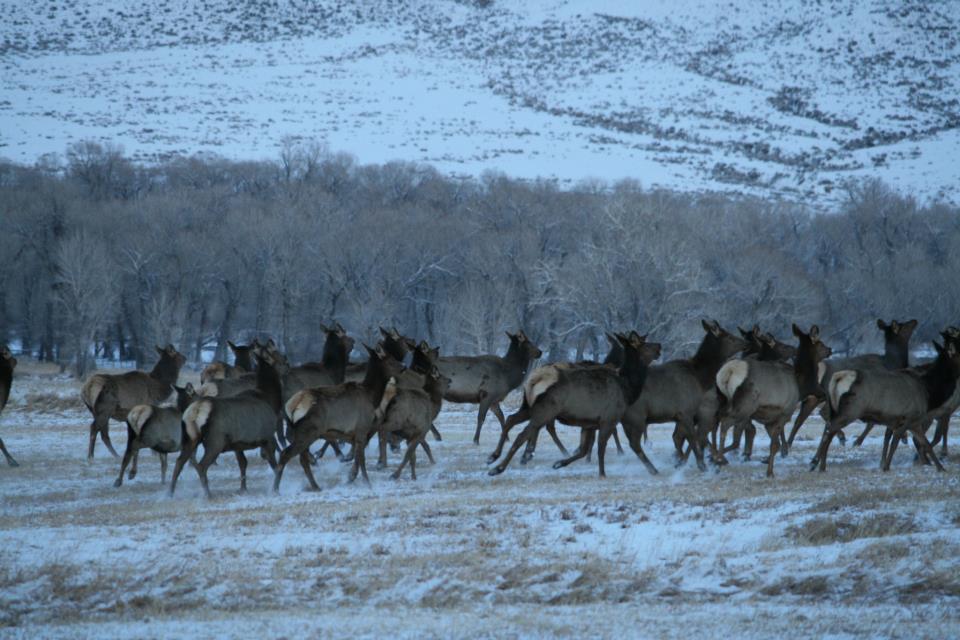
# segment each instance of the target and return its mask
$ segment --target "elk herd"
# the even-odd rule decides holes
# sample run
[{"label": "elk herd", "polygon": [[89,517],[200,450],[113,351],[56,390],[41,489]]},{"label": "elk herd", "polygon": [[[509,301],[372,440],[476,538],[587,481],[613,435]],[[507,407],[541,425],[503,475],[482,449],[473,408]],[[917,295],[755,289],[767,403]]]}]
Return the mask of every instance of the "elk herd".
[{"label": "elk herd", "polygon": [[[203,370],[199,387],[176,385],[186,358],[171,345],[157,348],[159,359],[150,372],[138,371],[115,375],[95,374],[82,385],[81,398],[93,417],[89,429],[88,458],[93,458],[97,435],[115,457],[107,426],[111,419],[126,422],[128,439],[115,486],[136,475],[139,450],[150,449],[160,456],[162,483],[166,483],[167,455],[177,454],[169,488],[172,496],[185,464],[195,468],[207,497],[211,496],[206,472],[222,453],[233,452],[239,465],[241,491],[246,490],[247,451],[258,451],[274,471],[274,491],[278,490],[288,462],[298,459],[311,489],[320,490],[313,469],[328,447],[352,465],[349,478],[367,477],[366,449],[375,434],[378,440],[378,468],[385,468],[389,450],[407,446],[393,477],[398,479],[408,464],[415,480],[418,449],[434,462],[427,436],[442,438],[434,424],[443,402],[479,404],[473,442],[478,444],[487,413],[492,412],[502,428],[496,448],[487,460],[490,475],[502,474],[522,447],[521,464],[533,458],[540,431],[545,427],[564,457],[553,465],[557,469],[590,455],[596,443],[599,476],[605,476],[605,453],[610,436],[622,451],[616,427],[621,426],[628,446],[652,475],[658,472],[643,450],[650,424],[673,423],[674,455],[679,465],[692,456],[702,471],[708,460],[718,467],[728,463],[726,454],[741,448],[744,459],[750,459],[757,424],[762,425],[770,439],[765,472],[773,477],[776,456],[787,456],[800,427],[819,405],[825,426],[810,468],[824,471],[833,438],[844,440],[843,429],[860,420],[866,426],[854,443],[858,447],[875,424],[886,427],[879,467],[887,471],[899,443],[912,441],[918,462],[944,469],[934,447],[942,442],[941,455],[946,456],[949,420],[960,405],[960,329],[951,326],[941,332],[943,343],[933,342],[937,357],[928,362],[910,363],[910,339],[918,323],[877,320],[884,337],[884,353],[834,359],[816,324],[806,331],[794,324],[792,346],[755,327],[733,334],[714,321],[703,321],[704,336],[693,356],[658,364],[662,346],[635,331],[606,334],[611,348],[605,360],[555,363],[530,370],[543,353],[522,331],[510,334],[506,355],[441,356],[437,348],[381,327],[382,340],[374,347],[364,346],[367,362],[350,363],[354,341],[339,324],[322,328],[324,342],[321,361],[292,366],[272,340],[244,345],[229,344],[235,363],[216,362]],[[7,404],[17,361],[6,346],[0,350],[0,411]],[[581,429],[578,447],[571,454],[556,433],[556,422]],[[506,417],[500,404],[515,388],[523,392],[518,412]],[[503,451],[513,427],[526,423],[504,456]],[[0,449],[11,467],[18,465],[0,439]],[[932,442],[927,436],[935,422]]]}]

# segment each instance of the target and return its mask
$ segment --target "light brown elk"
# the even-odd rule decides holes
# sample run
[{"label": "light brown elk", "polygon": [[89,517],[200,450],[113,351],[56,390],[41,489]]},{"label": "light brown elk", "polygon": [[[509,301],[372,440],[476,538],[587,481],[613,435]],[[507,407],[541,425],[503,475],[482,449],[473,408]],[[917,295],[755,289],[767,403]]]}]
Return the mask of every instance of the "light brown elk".
[{"label": "light brown elk", "polygon": [[443,394],[450,384],[450,379],[443,377],[436,367],[424,376],[424,386],[420,389],[395,387],[392,391],[389,384],[381,404],[383,417],[378,428],[380,460],[385,463],[387,436],[399,436],[407,442],[406,452],[400,465],[392,475],[395,480],[399,478],[405,466],[409,463],[411,468],[411,478],[416,481],[416,450],[418,446],[423,446],[432,463],[433,459],[425,439],[441,407]]},{"label": "light brown elk", "polygon": [[124,473],[128,465],[132,462],[128,479],[132,480],[136,476],[139,453],[142,448],[149,448],[159,454],[161,467],[161,483],[166,484],[167,454],[181,451],[183,431],[182,422],[182,415],[189,405],[196,397],[193,385],[188,383],[185,387],[174,387],[177,397],[176,406],[137,405],[130,410],[127,417],[127,446],[122,460],[119,474],[114,483],[115,488],[122,486]]},{"label": "light brown elk", "polygon": [[220,380],[240,377],[243,375],[254,371],[253,355],[259,345],[255,342],[249,345],[237,345],[228,340],[228,346],[234,354],[234,366],[221,361],[214,362],[204,368],[201,374],[201,384],[214,380]]},{"label": "light brown elk", "polygon": [[702,446],[706,429],[703,434],[696,433],[695,428],[701,404],[707,394],[715,389],[715,377],[720,368],[728,358],[744,349],[745,341],[722,328],[717,322],[703,320],[702,324],[706,334],[693,358],[676,360],[650,367],[644,389],[638,400],[629,407],[622,422],[625,431],[635,451],[641,438],[646,436],[647,426],[652,423],[675,422],[673,438],[678,459],[683,459],[683,442],[689,442],[696,457],[698,466],[701,470],[705,469]]},{"label": "light brown elk", "polygon": [[[878,318],[877,325],[884,335],[884,354],[866,354],[845,358],[835,358],[826,360],[820,382],[822,390],[814,397],[808,398],[802,403],[787,440],[787,450],[791,447],[796,434],[812,412],[820,403],[824,403],[823,414],[825,422],[829,421],[830,404],[826,400],[826,389],[833,374],[841,370],[879,369],[894,370],[909,367],[909,342],[917,323],[916,319],[901,323],[895,320],[889,324]],[[870,430],[872,426],[869,422],[865,430],[859,439],[862,443],[862,439]],[[838,437],[842,443],[846,441],[843,433],[839,432]]]},{"label": "light brown elk", "polygon": [[93,416],[89,436],[88,459],[93,458],[96,438],[98,432],[104,444],[114,456],[118,456],[110,441],[108,424],[111,418],[120,421],[126,420],[128,412],[136,405],[145,404],[159,404],[169,397],[178,378],[180,370],[185,362],[185,357],[169,344],[165,348],[155,347],[161,358],[150,372],[136,371],[120,374],[96,374],[90,377],[82,387],[81,398]]},{"label": "light brown elk", "polygon": [[[942,441],[941,457],[947,457],[949,452],[947,438],[951,416],[960,408],[960,381],[954,391],[949,400],[929,417],[936,421],[937,425],[932,445],[935,446]],[[952,325],[943,332],[944,342],[952,342],[960,350],[960,329]]]},{"label": "light brown elk", "polygon": [[480,356],[449,356],[440,358],[436,364],[442,375],[451,379],[450,387],[444,395],[445,400],[456,403],[479,403],[479,408],[474,443],[478,445],[482,427],[488,411],[492,411],[499,421],[502,429],[505,428],[505,419],[499,403],[513,390],[521,385],[533,361],[542,355],[541,350],[521,331],[515,334],[507,333],[511,343],[505,356],[488,355]]},{"label": "light brown elk", "polygon": [[298,456],[312,490],[320,489],[313,475],[308,447],[320,438],[330,441],[347,441],[353,445],[354,457],[351,480],[356,478],[358,471],[368,480],[365,462],[365,446],[380,416],[379,408],[389,380],[401,373],[402,365],[379,346],[375,349],[364,345],[369,354],[366,376],[362,382],[348,382],[338,385],[300,391],[285,404],[285,415],[289,425],[288,433],[291,443],[281,454],[274,481],[274,490],[278,492],[284,467],[294,457]]},{"label": "light brown elk", "polygon": [[888,470],[894,447],[889,442],[891,434],[898,438],[905,432],[911,432],[922,453],[932,460],[939,470],[943,469],[925,434],[925,427],[929,422],[929,415],[948,401],[954,391],[960,371],[960,351],[952,341],[944,347],[934,342],[937,353],[936,361],[922,370],[912,369],[895,370],[875,369],[841,370],[833,374],[828,385],[828,396],[831,407],[830,418],[811,466],[824,472],[830,443],[837,433],[856,420],[872,421],[887,427],[881,465]]},{"label": "light brown elk", "polygon": [[[517,412],[508,416],[504,425],[496,448],[487,459],[488,464],[495,462],[502,454],[503,448],[513,427],[530,419],[528,398],[533,387],[546,381],[556,379],[556,370],[580,367],[607,366],[616,371],[623,365],[624,350],[617,336],[607,333],[606,337],[610,345],[610,350],[602,363],[594,361],[583,361],[572,363],[554,363],[537,368],[529,375],[524,383],[524,393],[521,405]],[[529,438],[520,462],[525,465],[535,454],[539,430]],[[570,455],[556,432],[555,420],[546,425],[547,431],[564,456]],[[615,429],[613,435],[619,452],[623,452]]]},{"label": "light brown elk", "polygon": [[[17,360],[7,346],[5,345],[0,348],[0,415],[2,415],[3,410],[7,403],[12,385],[13,375],[14,370],[17,364]],[[9,466],[13,467],[20,466],[8,451],[0,437],[0,452],[2,452]]]},{"label": "light brown elk", "polygon": [[[794,323],[793,332],[800,342],[792,365],[777,360],[741,359],[731,360],[722,366],[716,376],[716,385],[725,402],[720,412],[720,442],[723,442],[726,429],[732,424],[755,420],[764,426],[770,439],[770,451],[767,463],[767,477],[773,477],[775,456],[781,445],[783,427],[790,420],[799,401],[815,392],[819,384],[819,370],[821,362],[831,354],[831,350],[820,340],[819,329],[815,324],[807,335]],[[766,340],[772,348],[772,340]]]},{"label": "light brown elk", "polygon": [[[529,406],[530,419],[524,430],[516,439],[504,459],[495,467],[489,471],[489,475],[498,475],[506,469],[515,453],[540,429],[553,420],[580,428],[590,434],[581,439],[581,447],[574,455],[556,463],[553,468],[559,468],[586,456],[592,447],[594,436],[598,441],[598,468],[600,477],[605,477],[605,453],[607,441],[629,406],[640,396],[647,374],[647,364],[660,355],[660,344],[646,343],[645,338],[632,331],[631,336],[618,336],[624,349],[624,362],[618,370],[603,366],[556,369],[550,379],[543,378],[525,390]],[[657,472],[637,442],[631,442],[632,448],[651,473]]]},{"label": "light brown elk", "polygon": [[244,452],[251,449],[259,449],[271,467],[275,469],[276,435],[282,412],[281,377],[288,367],[284,358],[275,352],[257,356],[257,387],[235,396],[223,398],[200,398],[191,403],[184,412],[182,421],[186,436],[174,468],[170,488],[170,496],[174,494],[178,478],[186,462],[192,458],[201,443],[205,453],[195,467],[207,498],[211,497],[207,475],[208,469],[223,451],[234,451],[239,466],[241,491],[246,491],[246,478],[247,460]]}]

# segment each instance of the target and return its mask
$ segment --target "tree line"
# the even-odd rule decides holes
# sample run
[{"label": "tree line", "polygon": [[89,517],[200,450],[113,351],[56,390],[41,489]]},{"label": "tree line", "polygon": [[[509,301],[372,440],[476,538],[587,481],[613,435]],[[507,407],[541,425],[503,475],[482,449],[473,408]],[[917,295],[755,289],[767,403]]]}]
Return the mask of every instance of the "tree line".
[{"label": "tree line", "polygon": [[377,325],[392,326],[441,346],[445,353],[494,352],[506,342],[504,331],[523,328],[551,359],[602,355],[605,329],[638,328],[664,344],[664,358],[690,351],[702,335],[699,320],[708,316],[729,325],[758,325],[784,335],[791,322],[820,324],[835,353],[879,347],[875,318],[921,319],[916,338],[928,341],[943,326],[960,322],[960,209],[942,204],[924,206],[875,180],[849,185],[838,211],[821,214],[799,204],[731,194],[702,194],[643,188],[639,182],[584,182],[572,188],[489,173],[477,178],[453,178],[425,165],[401,162],[365,166],[312,140],[285,138],[274,161],[241,162],[210,155],[175,157],[150,165],[133,162],[115,145],[88,141],[71,144],[63,156],[47,156],[31,166],[0,161],[0,338],[43,360],[57,362],[83,376],[98,356],[150,364],[154,345],[172,343],[196,362],[209,347],[223,360],[227,342],[270,335],[297,361],[317,358],[322,347],[319,324],[337,320],[359,337],[374,342]]}]

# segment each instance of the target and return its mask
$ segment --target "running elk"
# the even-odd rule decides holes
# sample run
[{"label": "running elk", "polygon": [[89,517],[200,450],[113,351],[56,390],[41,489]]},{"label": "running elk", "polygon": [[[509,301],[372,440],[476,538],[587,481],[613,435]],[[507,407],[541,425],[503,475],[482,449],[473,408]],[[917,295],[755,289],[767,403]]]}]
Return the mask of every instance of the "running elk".
[{"label": "running elk", "polygon": [[136,405],[161,403],[169,397],[178,378],[180,370],[185,362],[185,357],[169,344],[165,348],[155,347],[161,358],[151,372],[135,371],[122,374],[96,374],[90,377],[82,387],[81,398],[93,416],[89,436],[88,460],[93,458],[96,438],[98,432],[104,444],[114,456],[118,456],[110,441],[109,432],[109,422],[111,418],[120,421],[126,420],[129,411]]},{"label": "running elk", "polygon": [[257,388],[232,397],[201,398],[189,404],[183,415],[183,425],[186,436],[173,472],[169,495],[174,494],[178,478],[185,463],[192,458],[199,445],[203,445],[204,455],[195,466],[207,498],[211,497],[206,471],[223,451],[235,452],[240,471],[241,491],[246,491],[246,475],[247,461],[244,451],[257,448],[273,469],[276,465],[276,435],[282,412],[281,377],[289,368],[284,358],[275,352],[271,354],[257,355]]},{"label": "running elk", "polygon": [[[892,371],[884,369],[843,370],[833,374],[828,384],[828,400],[830,404],[830,417],[811,468],[826,469],[826,459],[831,441],[838,432],[856,420],[875,422],[887,427],[881,464],[883,469],[888,469],[897,440],[907,431],[912,433],[921,453],[931,459],[939,470],[943,468],[925,435],[925,428],[929,423],[929,415],[949,400],[955,389],[960,368],[960,354],[955,343],[948,341],[945,347],[933,342],[937,352],[937,359],[923,370],[907,369]],[[890,437],[895,435],[897,439],[891,446]]]},{"label": "running elk", "polygon": [[764,425],[770,440],[770,452],[767,464],[767,476],[772,478],[775,457],[781,443],[783,427],[791,418],[798,402],[814,393],[819,384],[819,369],[822,361],[831,354],[831,349],[820,341],[819,329],[815,324],[807,335],[794,323],[792,332],[800,340],[793,366],[780,361],[737,359],[725,363],[716,374],[716,385],[725,402],[720,415],[720,443],[724,440],[725,432],[730,424],[757,421]]},{"label": "running elk", "polygon": [[[17,361],[8,347],[4,345],[0,350],[0,416],[9,398],[13,377],[13,372],[17,364]],[[19,465],[6,448],[0,437],[0,452],[2,452],[9,466],[15,467]]]},{"label": "running elk", "polygon": [[122,486],[124,473],[128,465],[132,462],[128,480],[132,480],[136,475],[140,448],[149,448],[159,454],[161,467],[161,484],[166,484],[167,454],[180,451],[182,444],[182,415],[189,405],[196,397],[193,385],[188,383],[185,387],[174,387],[177,396],[176,407],[163,407],[152,405],[137,405],[130,410],[126,419],[128,439],[119,474],[114,484],[115,488]]},{"label": "running elk", "polygon": [[288,433],[291,443],[281,454],[274,481],[274,490],[278,492],[284,467],[293,457],[298,456],[312,490],[320,489],[313,475],[308,447],[315,441],[322,438],[332,442],[347,441],[353,445],[354,457],[351,480],[355,479],[359,469],[368,482],[365,460],[365,446],[380,416],[379,408],[389,380],[401,373],[402,365],[379,346],[375,349],[364,345],[369,354],[366,376],[362,382],[348,382],[334,386],[303,390],[293,395],[285,405],[285,415],[289,425]]},{"label": "running elk", "polygon": [[625,415],[622,424],[634,450],[641,437],[645,437],[648,424],[670,422],[675,422],[673,438],[678,458],[683,459],[683,443],[688,440],[696,458],[699,469],[705,470],[702,447],[703,437],[694,431],[700,407],[707,394],[715,389],[715,376],[727,359],[745,348],[745,341],[722,328],[717,322],[703,320],[702,324],[706,334],[693,358],[670,361],[662,365],[650,367],[643,391],[638,400],[630,406]]},{"label": "running elk", "polygon": [[[600,477],[605,477],[605,453],[607,441],[628,408],[641,394],[647,374],[647,365],[659,356],[660,344],[646,342],[646,337],[633,332],[628,336],[617,336],[624,349],[624,363],[618,370],[605,366],[561,368],[553,369],[551,374],[525,386],[530,418],[526,427],[514,442],[503,461],[489,471],[489,475],[498,475],[504,471],[519,448],[547,423],[557,420],[566,425],[578,426],[590,434],[581,439],[581,446],[574,455],[556,463],[553,468],[559,468],[586,456],[592,447],[594,437],[598,438],[598,467]],[[630,441],[632,448],[651,473],[657,472],[642,450],[638,439]]]},{"label": "running elk", "polygon": [[507,333],[511,343],[504,357],[494,355],[472,356],[451,356],[438,358],[437,366],[442,375],[451,379],[450,387],[444,395],[445,400],[456,403],[479,403],[476,432],[473,441],[478,445],[482,427],[488,410],[492,410],[504,430],[505,419],[499,403],[514,389],[520,386],[532,362],[543,354],[541,350],[521,331],[515,334]]}]

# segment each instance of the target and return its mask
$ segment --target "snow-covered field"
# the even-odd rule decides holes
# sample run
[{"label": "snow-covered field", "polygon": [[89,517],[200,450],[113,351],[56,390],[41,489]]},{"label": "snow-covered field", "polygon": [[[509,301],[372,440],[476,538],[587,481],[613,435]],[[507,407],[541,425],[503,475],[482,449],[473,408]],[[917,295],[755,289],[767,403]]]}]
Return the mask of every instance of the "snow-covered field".
[{"label": "snow-covered field", "polygon": [[833,206],[850,178],[876,177],[923,200],[960,201],[960,165],[953,160],[960,141],[960,14],[955,3],[906,0],[767,0],[756,2],[715,2],[711,0],[470,2],[465,0],[373,0],[361,3],[243,0],[98,0],[0,0],[0,156],[30,164],[46,153],[63,153],[68,144],[85,138],[120,143],[133,158],[145,160],[209,151],[236,159],[277,158],[284,136],[314,138],[365,162],[412,161],[429,163],[450,174],[478,175],[489,169],[520,177],[555,177],[567,185],[588,178],[634,178],[644,184],[691,190],[735,190]]},{"label": "snow-covered field", "polygon": [[[470,442],[474,412],[470,407],[447,407],[437,423],[445,438],[434,446],[437,465],[422,464],[416,480],[391,481],[386,472],[372,472],[372,486],[346,484],[346,465],[324,458],[318,475],[324,491],[309,494],[300,468],[289,467],[279,496],[272,495],[270,468],[253,455],[247,495],[238,494],[238,472],[231,456],[211,470],[212,502],[204,499],[195,473],[187,467],[173,500],[160,485],[158,460],[144,451],[138,477],[117,490],[112,484],[120,464],[99,445],[94,462],[85,461],[87,415],[77,401],[78,383],[27,363],[19,371],[0,432],[21,467],[0,469],[0,637],[301,637],[358,635],[392,637],[517,636],[689,637],[718,631],[746,637],[959,637],[960,626],[960,484],[955,459],[948,459],[945,474],[914,466],[904,451],[888,475],[877,470],[879,433],[858,449],[836,447],[825,475],[805,470],[822,423],[814,421],[804,429],[791,457],[777,461],[778,478],[768,481],[758,463],[736,462],[719,472],[673,467],[668,427],[653,427],[648,450],[661,475],[650,477],[631,454],[608,456],[608,479],[597,479],[595,462],[555,471],[548,464],[558,456],[548,438],[542,438],[536,460],[490,479],[482,463],[495,441],[496,425],[489,419],[479,449]],[[114,424],[114,442],[122,451],[125,430]],[[575,436],[569,429],[560,435],[572,446]],[[767,439],[758,435],[756,451],[764,451]]]}]

